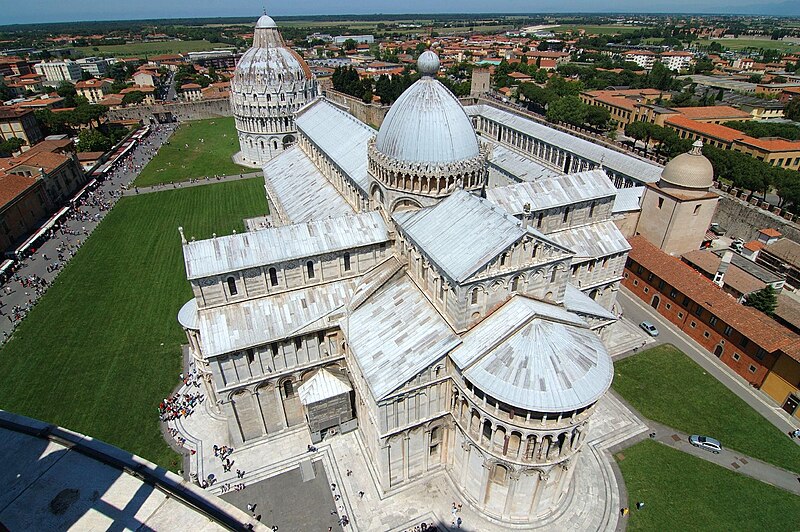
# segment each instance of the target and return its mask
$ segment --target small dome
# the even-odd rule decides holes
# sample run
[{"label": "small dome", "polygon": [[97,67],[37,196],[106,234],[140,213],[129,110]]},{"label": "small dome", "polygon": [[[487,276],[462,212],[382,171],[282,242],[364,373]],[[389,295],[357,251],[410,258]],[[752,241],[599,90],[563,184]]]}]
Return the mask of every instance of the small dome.
[{"label": "small dome", "polygon": [[404,92],[391,107],[380,128],[375,145],[376,150],[391,158],[405,162],[438,163],[447,163],[479,156],[479,144],[471,122],[460,102],[448,89],[428,73],[438,71],[439,60],[435,53],[428,51],[420,56],[418,65],[423,76]]},{"label": "small dome", "polygon": [[275,22],[272,18],[265,14],[259,18],[256,24],[255,28],[278,28]]},{"label": "small dome", "polygon": [[708,189],[712,186],[714,173],[712,164],[706,157],[702,155],[702,142],[698,140],[692,145],[692,149],[687,153],[682,154],[669,161],[662,171],[661,180],[666,183],[680,187],[696,189]]},{"label": "small dome", "polygon": [[434,52],[427,50],[420,55],[417,62],[417,69],[421,76],[431,76],[435,77],[438,72],[440,63],[438,56]]}]

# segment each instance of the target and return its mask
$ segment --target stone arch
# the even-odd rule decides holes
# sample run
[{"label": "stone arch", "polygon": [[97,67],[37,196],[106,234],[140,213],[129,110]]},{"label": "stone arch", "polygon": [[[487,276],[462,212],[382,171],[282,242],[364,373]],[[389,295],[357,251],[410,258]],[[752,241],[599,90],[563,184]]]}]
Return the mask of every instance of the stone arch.
[{"label": "stone arch", "polygon": [[290,376],[279,381],[280,392],[287,426],[291,427],[303,423],[304,417],[302,407],[297,390],[299,384],[294,377]]},{"label": "stone arch", "polygon": [[294,135],[285,135],[282,140],[282,144],[284,149],[292,145],[296,142],[296,139]]},{"label": "stone arch", "polygon": [[504,454],[513,458],[518,458],[521,449],[522,439],[522,434],[518,431],[512,430],[507,440],[506,448]]},{"label": "stone arch", "polygon": [[263,426],[258,411],[254,402],[252,392],[246,388],[242,388],[232,392],[229,396],[236,423],[243,441],[249,441],[260,437],[264,435]]},{"label": "stone arch", "polygon": [[382,188],[377,183],[373,183],[370,192],[370,198],[377,204],[383,205],[384,201],[384,196]]},{"label": "stone arch", "polygon": [[470,418],[469,431],[472,436],[477,439],[479,435],[480,428],[481,422],[481,418],[480,414],[477,409],[473,408],[470,414]]},{"label": "stone arch", "polygon": [[423,207],[416,199],[409,197],[401,197],[394,200],[390,208],[390,213],[406,211],[411,210],[417,210]]},{"label": "stone arch", "polygon": [[503,453],[501,454],[505,455],[507,448],[507,431],[504,425],[497,424],[492,436],[492,441],[491,448],[496,452]]}]

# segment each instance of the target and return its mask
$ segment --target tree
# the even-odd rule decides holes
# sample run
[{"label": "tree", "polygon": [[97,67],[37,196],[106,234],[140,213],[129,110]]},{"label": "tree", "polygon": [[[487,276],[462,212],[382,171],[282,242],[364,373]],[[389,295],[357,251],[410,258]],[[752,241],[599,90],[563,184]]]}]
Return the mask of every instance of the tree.
[{"label": "tree", "polygon": [[138,91],[132,91],[124,95],[122,102],[125,105],[135,105],[141,103],[146,97],[145,93],[137,90]]},{"label": "tree", "polygon": [[586,123],[593,127],[603,130],[607,129],[609,122],[611,119],[610,113],[607,109],[597,106],[589,105],[586,112]]},{"label": "tree", "polygon": [[354,39],[346,39],[343,44],[343,48],[347,51],[351,51],[356,49],[357,43]]},{"label": "tree", "polygon": [[16,152],[20,150],[20,148],[28,143],[24,140],[16,137],[11,138],[0,142],[0,157],[10,157]]},{"label": "tree", "polygon": [[551,122],[563,122],[577,126],[581,126],[585,124],[587,115],[587,110],[588,106],[582,102],[577,96],[567,96],[552,102],[548,107],[546,114],[547,120]]},{"label": "tree", "polygon": [[79,133],[78,138],[77,148],[79,152],[100,151],[104,152],[111,148],[112,144],[111,139],[98,130],[92,129],[84,129]]},{"label": "tree", "polygon": [[663,90],[670,90],[672,86],[673,82],[674,73],[660,62],[655,62],[650,73],[647,77],[651,87]]},{"label": "tree", "polygon": [[796,121],[800,121],[800,97],[796,97],[789,101],[786,105],[784,109],[784,115],[787,119]]},{"label": "tree", "polygon": [[774,312],[777,306],[777,296],[775,290],[771,285],[767,285],[762,289],[747,295],[744,304],[754,308],[766,314],[771,316]]},{"label": "tree", "polygon": [[639,121],[635,121],[626,125],[624,130],[626,136],[634,139],[634,149],[636,142],[640,140],[645,141],[645,153],[647,152],[650,136],[650,131],[647,123]]}]

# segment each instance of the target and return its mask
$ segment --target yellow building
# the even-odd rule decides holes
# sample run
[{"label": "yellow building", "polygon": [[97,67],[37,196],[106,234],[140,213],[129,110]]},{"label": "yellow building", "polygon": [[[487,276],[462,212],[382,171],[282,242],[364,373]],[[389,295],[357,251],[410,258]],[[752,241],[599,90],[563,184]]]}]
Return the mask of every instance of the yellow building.
[{"label": "yellow building", "polygon": [[797,353],[789,354],[782,352],[762,384],[761,389],[781,406],[783,410],[800,420],[800,374],[800,361]]}]

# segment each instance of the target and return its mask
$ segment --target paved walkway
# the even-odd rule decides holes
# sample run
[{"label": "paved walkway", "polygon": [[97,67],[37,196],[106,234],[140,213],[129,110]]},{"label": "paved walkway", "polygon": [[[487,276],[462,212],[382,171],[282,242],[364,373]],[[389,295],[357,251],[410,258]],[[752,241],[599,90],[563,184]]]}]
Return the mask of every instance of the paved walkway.
[{"label": "paved walkway", "polygon": [[725,448],[718,454],[692,446],[688,441],[689,435],[653,421],[647,419],[647,423],[655,433],[654,439],[664,444],[736,472],[800,495],[800,484],[798,475],[759,460]]},{"label": "paved walkway", "polygon": [[134,195],[151,193],[174,189],[179,189],[223,182],[238,181],[244,179],[263,177],[263,173],[259,171],[247,173],[223,176],[199,178],[168,184],[163,184],[146,187],[130,187],[122,193],[125,195]]},{"label": "paved walkway", "polygon": [[[624,315],[633,322],[638,323],[644,320],[650,321],[656,325],[660,332],[657,343],[669,343],[673,344],[734,393],[746,402],[785,434],[796,428],[800,423],[785,412],[764,393],[753,388],[731,369],[698,344],[681,332],[676,330],[673,325],[654,310],[642,302],[623,287],[619,292],[617,300],[624,310]],[[800,445],[800,440],[795,441]]]},{"label": "paved walkway", "polygon": [[[36,249],[36,254],[27,258],[19,263],[15,274],[4,286],[11,288],[11,293],[0,292],[0,311],[6,316],[0,316],[0,337],[3,341],[12,334],[20,320],[13,322],[10,318],[13,308],[20,307],[28,309],[19,316],[25,315],[35,304],[44,292],[38,295],[33,289],[23,288],[17,280],[35,275],[51,284],[81,245],[101,222],[125,191],[125,187],[134,180],[142,169],[174,131],[176,124],[159,125],[134,149],[129,157],[111,174],[92,191],[85,194],[78,212],[74,209],[62,219],[59,231],[55,231],[55,235]],[[65,260],[54,271],[48,271],[48,266],[57,261],[58,253],[57,248],[61,248]],[[49,260],[44,259],[45,254]]]}]

